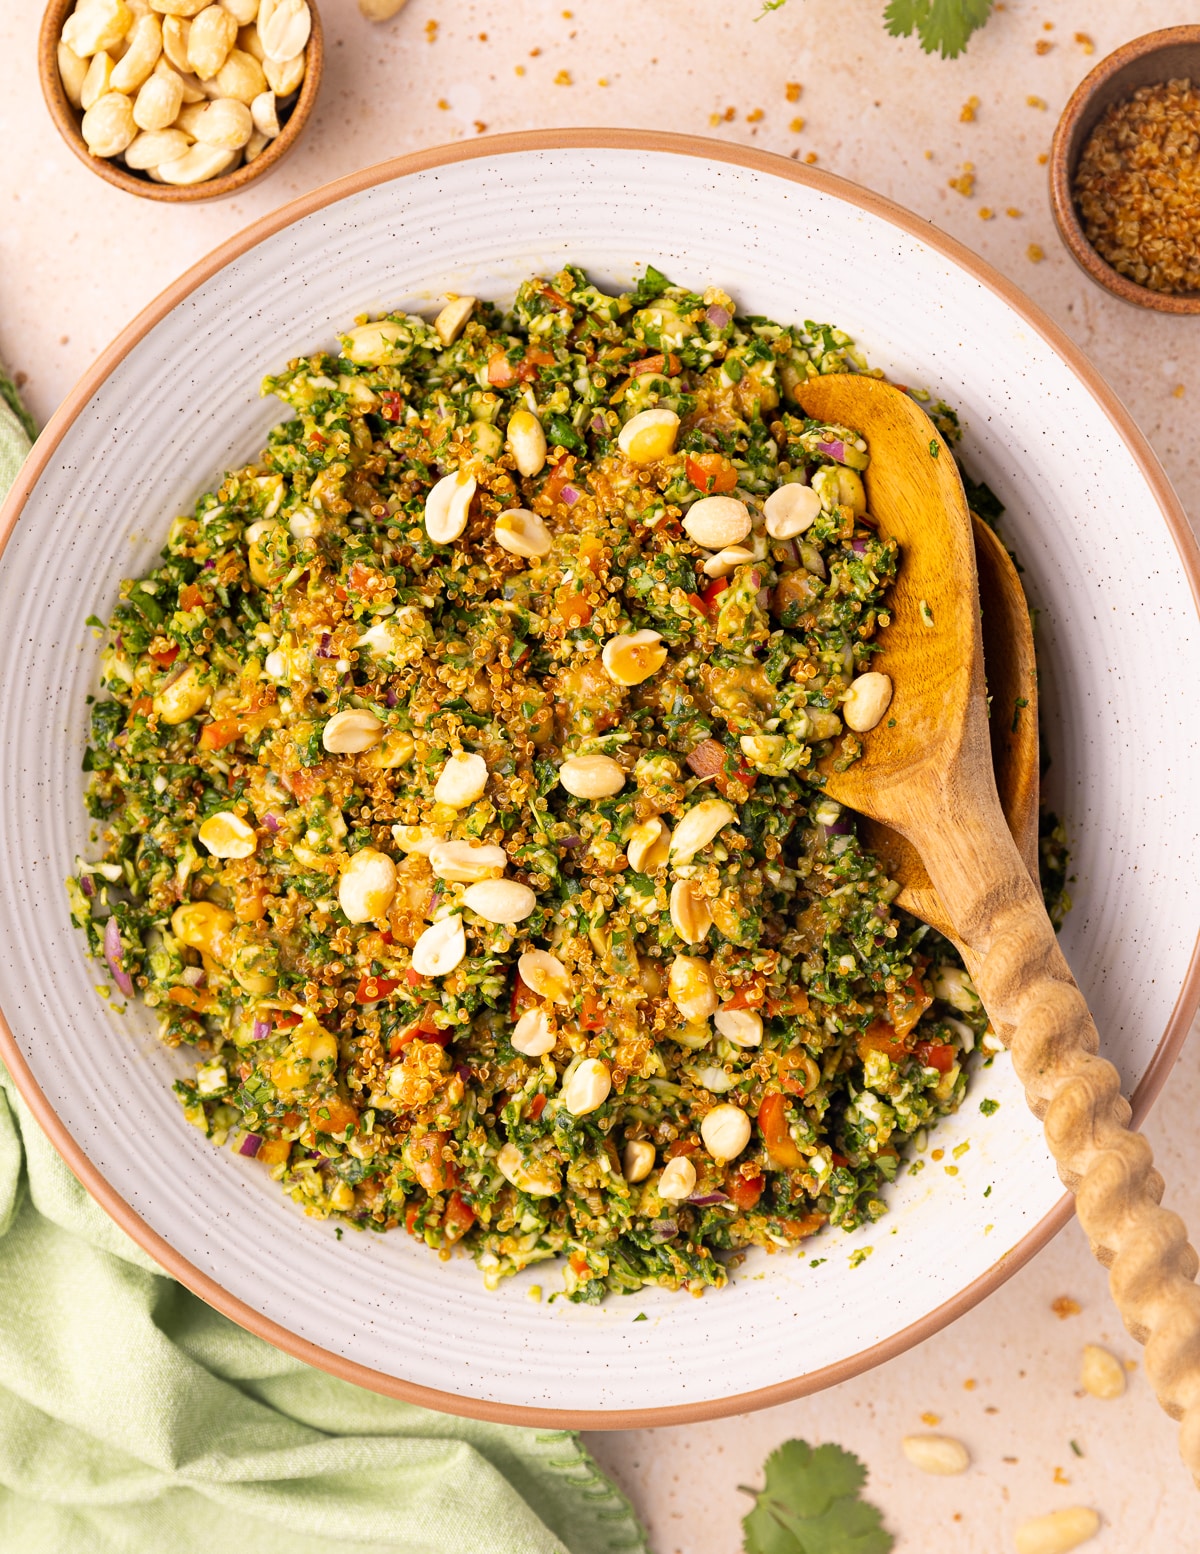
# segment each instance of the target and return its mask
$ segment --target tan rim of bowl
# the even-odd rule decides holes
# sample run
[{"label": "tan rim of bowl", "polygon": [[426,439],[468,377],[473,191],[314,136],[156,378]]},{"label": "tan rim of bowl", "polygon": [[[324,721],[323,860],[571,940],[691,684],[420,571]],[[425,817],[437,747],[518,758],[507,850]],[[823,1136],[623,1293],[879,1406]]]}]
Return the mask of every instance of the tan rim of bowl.
[{"label": "tan rim of bowl", "polygon": [[1200,25],[1182,25],[1153,32],[1130,41],[1102,60],[1082,81],[1069,100],[1055,130],[1050,155],[1050,190],[1052,207],[1058,231],[1071,256],[1092,279],[1125,302],[1154,310],[1176,314],[1200,314],[1200,292],[1168,293],[1152,290],[1125,276],[1102,259],[1085,235],[1072,192],[1076,166],[1089,136],[1109,106],[1130,96],[1139,88],[1187,76],[1200,87]]},{"label": "tan rim of bowl", "polygon": [[[160,320],[227,264],[283,228],[345,198],[402,177],[479,158],[564,149],[648,151],[730,164],[809,187],[879,218],[942,254],[1007,303],[1063,359],[1092,396],[1140,468],[1166,521],[1200,615],[1200,553],[1184,512],[1150,446],[1112,389],[1070,339],[1010,281],[967,248],[899,205],[844,179],[759,150],[673,133],[581,128],[508,134],[419,152],[367,168],[309,193],[244,229],[186,272],[138,315],[86,372],[44,429],[0,511],[0,558],[40,475],[97,388]],[[0,1055],[38,1122],[88,1192],[165,1271],[238,1324],[287,1353],[346,1381],[427,1408],[506,1424],[567,1429],[618,1430],[685,1424],[774,1406],[840,1384],[928,1339],[993,1292],[1047,1244],[1072,1216],[1074,1202],[1068,1193],[1015,1247],[963,1291],[896,1335],[833,1365],[753,1391],[692,1404],[632,1410],[555,1410],[495,1403],[410,1383],[321,1348],[251,1309],[176,1251],[103,1178],[43,1095],[0,1010]],[[1175,1064],[1200,1001],[1200,939],[1161,1041],[1131,1100],[1134,1126],[1143,1119]]]},{"label": "tan rim of bowl", "polygon": [[38,42],[38,66],[44,100],[55,125],[72,151],[92,172],[123,191],[147,199],[178,203],[223,198],[238,192],[279,165],[298,140],[310,116],[320,85],[324,60],[323,32],[315,0],[308,0],[312,21],[305,74],[296,100],[280,132],[254,162],[241,165],[232,172],[189,187],[162,185],[133,173],[111,159],[91,155],[81,135],[81,116],[66,97],[57,63],[57,47],[65,19],[75,8],[76,0],[51,0],[43,16]]}]

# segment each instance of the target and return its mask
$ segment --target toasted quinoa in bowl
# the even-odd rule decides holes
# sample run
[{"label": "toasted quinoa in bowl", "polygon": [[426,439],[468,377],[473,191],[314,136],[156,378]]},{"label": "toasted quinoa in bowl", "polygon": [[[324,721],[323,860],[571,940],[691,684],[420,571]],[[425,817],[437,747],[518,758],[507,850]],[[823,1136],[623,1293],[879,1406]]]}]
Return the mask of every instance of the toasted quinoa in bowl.
[{"label": "toasted quinoa in bowl", "polygon": [[356,322],[333,353],[294,361],[264,385],[292,409],[260,455],[173,523],[160,566],[124,586],[110,628],[87,761],[101,856],[69,881],[74,915],[120,991],[156,1009],[164,1042],[196,1048],[199,1066],[176,1086],[186,1117],[216,1142],[256,1158],[309,1213],[471,1250],[488,1283],[559,1256],[571,1300],[597,1301],[608,1291],[723,1285],[742,1248],[793,1248],[827,1225],[851,1229],[878,1216],[911,1138],[959,1105],[987,1019],[950,945],[892,904],[898,889],[856,839],[853,816],[822,795],[818,761],[853,762],[891,693],[875,641],[900,556],[869,517],[861,476],[870,452],[854,430],[807,421],[789,395],[809,374],[866,368],[839,330],[740,317],[724,292],[688,293],[651,269],[631,294],[607,297],[573,267],[523,284],[510,311],[453,298],[434,322],[400,314]]}]

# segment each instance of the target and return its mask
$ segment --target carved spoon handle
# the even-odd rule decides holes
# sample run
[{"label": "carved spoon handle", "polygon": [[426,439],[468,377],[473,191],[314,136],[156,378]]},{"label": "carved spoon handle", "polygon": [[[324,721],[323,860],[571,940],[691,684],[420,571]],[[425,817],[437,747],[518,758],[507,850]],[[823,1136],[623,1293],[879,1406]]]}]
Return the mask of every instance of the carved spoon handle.
[{"label": "carved spoon handle", "polygon": [[[1070,972],[1040,897],[1005,829],[984,837],[972,827],[967,850],[991,854],[973,878],[990,882],[985,897],[961,869],[961,851],[944,879],[937,858],[925,853],[931,877],[972,950],[978,990],[995,1028],[1010,1044],[1014,1066],[1033,1112],[1043,1120],[1047,1142],[1066,1186],[1075,1194],[1078,1216],[1098,1260],[1109,1268],[1110,1292],[1128,1332],[1145,1347],[1145,1368],[1162,1407],[1181,1424],[1179,1451],[1200,1486],[1200,1290],[1195,1281],[1200,1263],[1181,1217],[1161,1207],[1164,1186],[1146,1137],[1130,1128],[1131,1112],[1116,1067],[1098,1055],[1099,1036],[1084,999]],[[955,844],[944,831],[934,852]]]}]

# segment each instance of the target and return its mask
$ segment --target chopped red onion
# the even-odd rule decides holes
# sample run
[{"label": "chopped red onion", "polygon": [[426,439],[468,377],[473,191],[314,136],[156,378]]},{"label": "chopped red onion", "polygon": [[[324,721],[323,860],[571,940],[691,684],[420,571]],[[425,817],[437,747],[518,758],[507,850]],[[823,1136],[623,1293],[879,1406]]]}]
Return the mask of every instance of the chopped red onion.
[{"label": "chopped red onion", "polygon": [[570,851],[574,850],[583,845],[583,837],[573,834],[560,839],[558,844],[560,848]]},{"label": "chopped red onion", "polygon": [[563,485],[561,492],[562,499],[566,505],[571,506],[575,504],[580,498],[580,492],[571,485]]},{"label": "chopped red onion", "polygon": [[215,559],[207,559],[204,564],[204,570],[214,570],[216,566]]},{"label": "chopped red onion", "polygon": [[854,552],[860,556],[865,553],[867,542],[866,537],[855,537],[852,541],[851,547]]},{"label": "chopped red onion", "polygon": [[256,1042],[270,1038],[272,1031],[271,1021],[256,1017],[252,1029],[252,1037]]},{"label": "chopped red onion", "polygon": [[694,1207],[706,1207],[728,1202],[730,1201],[728,1195],[720,1191],[716,1191],[705,1194],[688,1197],[687,1202]]},{"label": "chopped red onion", "polygon": [[816,444],[817,451],[839,463],[845,462],[845,444],[842,439],[830,442],[820,442]]},{"label": "chopped red onion", "polygon": [[120,991],[127,996],[134,996],[134,985],[123,963],[123,952],[119,926],[115,915],[109,917],[106,923],[103,944],[105,958]]},{"label": "chopped red onion", "polygon": [[673,1239],[678,1233],[678,1223],[672,1219],[662,1219],[654,1222],[651,1231],[651,1240],[655,1243],[660,1243]]},{"label": "chopped red onion", "polygon": [[267,829],[274,834],[280,830],[280,821],[272,812],[266,812],[262,818],[262,822]]},{"label": "chopped red onion", "polygon": [[93,877],[89,874],[81,874],[80,880],[81,888],[85,897],[91,898],[95,897],[96,889]]},{"label": "chopped red onion", "polygon": [[316,656],[325,660],[333,656],[328,650],[331,639],[331,633],[324,633],[321,638],[320,644],[317,651]]},{"label": "chopped red onion", "polygon": [[714,304],[707,309],[706,318],[715,328],[724,328],[730,321],[731,316],[727,310],[719,305]]},{"label": "chopped red onion", "polygon": [[606,429],[606,422],[603,413],[599,412],[592,417],[591,425],[591,429],[598,434],[603,434]]},{"label": "chopped red onion", "polygon": [[390,709],[394,709],[398,704],[399,699],[398,694],[394,689],[389,688],[385,697],[385,704]]},{"label": "chopped red onion", "polygon": [[239,1146],[238,1151],[240,1155],[252,1158],[257,1155],[263,1141],[262,1136],[252,1133],[247,1133]]}]

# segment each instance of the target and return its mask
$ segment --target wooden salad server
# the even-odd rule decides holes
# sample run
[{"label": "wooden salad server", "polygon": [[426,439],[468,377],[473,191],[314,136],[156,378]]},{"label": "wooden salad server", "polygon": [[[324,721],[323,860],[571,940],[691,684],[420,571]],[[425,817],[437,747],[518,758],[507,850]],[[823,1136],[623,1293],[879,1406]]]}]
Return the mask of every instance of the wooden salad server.
[{"label": "wooden salad server", "polygon": [[1200,1290],[1195,1281],[1200,1264],[1181,1217],[1160,1207],[1164,1187],[1145,1137],[1130,1129],[1131,1112],[1115,1065],[1098,1056],[1098,1032],[1063,956],[1031,871],[1009,832],[993,775],[983,669],[983,649],[971,522],[961,481],[950,450],[920,407],[905,393],[868,375],[831,375],[810,380],[797,394],[807,415],[858,430],[868,442],[872,460],[865,476],[869,511],[901,547],[902,565],[890,599],[892,623],[881,633],[881,665],[894,681],[894,696],[887,715],[864,740],[863,757],[843,773],[827,772],[826,791],[838,801],[900,833],[919,854],[957,940],[971,952],[973,979],[996,1030],[1008,1043],[1030,1106],[1044,1122],[1046,1139],[1096,1257],[1109,1268],[1110,1290],[1126,1328],[1145,1348],[1145,1368],[1163,1408],[1181,1423],[1180,1455],[1200,1484]]}]

